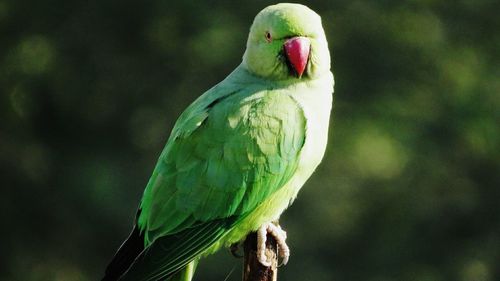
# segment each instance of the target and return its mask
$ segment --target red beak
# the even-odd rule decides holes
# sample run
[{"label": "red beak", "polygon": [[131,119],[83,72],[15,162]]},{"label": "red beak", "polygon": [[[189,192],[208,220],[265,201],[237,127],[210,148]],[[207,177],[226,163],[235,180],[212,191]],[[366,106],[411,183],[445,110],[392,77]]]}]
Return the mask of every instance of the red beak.
[{"label": "red beak", "polygon": [[300,78],[304,72],[308,61],[310,50],[310,42],[308,38],[302,37],[294,37],[285,41],[284,46],[285,53],[288,61],[291,66],[298,77]]}]

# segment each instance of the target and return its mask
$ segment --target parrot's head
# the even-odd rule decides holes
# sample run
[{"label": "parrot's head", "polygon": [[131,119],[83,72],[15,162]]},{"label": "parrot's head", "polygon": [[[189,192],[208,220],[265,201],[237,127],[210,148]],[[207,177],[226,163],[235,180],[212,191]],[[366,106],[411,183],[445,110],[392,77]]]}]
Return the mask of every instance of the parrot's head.
[{"label": "parrot's head", "polygon": [[296,4],[282,3],[267,7],[257,14],[251,27],[247,43],[247,48],[243,57],[243,65],[252,73],[258,76],[275,80],[281,80],[305,78],[315,78],[330,70],[330,57],[328,45],[319,15],[304,5]]}]

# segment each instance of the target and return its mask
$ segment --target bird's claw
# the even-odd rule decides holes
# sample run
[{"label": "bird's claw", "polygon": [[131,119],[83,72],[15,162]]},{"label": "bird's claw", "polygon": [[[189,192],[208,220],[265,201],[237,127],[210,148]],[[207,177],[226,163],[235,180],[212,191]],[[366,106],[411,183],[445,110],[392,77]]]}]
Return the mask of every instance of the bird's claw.
[{"label": "bird's claw", "polygon": [[278,248],[278,254],[282,259],[282,263],[279,265],[286,265],[289,259],[290,254],[290,250],[285,241],[287,237],[286,232],[282,230],[280,226],[273,223],[266,223],[260,227],[257,232],[257,258],[261,264],[267,267],[271,266],[271,262],[266,255],[266,247],[267,233],[271,234],[275,238],[277,242]]}]

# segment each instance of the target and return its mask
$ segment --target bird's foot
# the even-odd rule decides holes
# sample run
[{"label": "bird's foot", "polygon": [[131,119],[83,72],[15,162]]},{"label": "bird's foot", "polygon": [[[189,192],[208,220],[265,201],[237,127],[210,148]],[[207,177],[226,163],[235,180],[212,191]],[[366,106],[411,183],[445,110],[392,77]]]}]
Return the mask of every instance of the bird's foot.
[{"label": "bird's foot", "polygon": [[286,265],[289,259],[290,254],[290,250],[285,241],[287,237],[286,232],[282,230],[280,226],[273,223],[264,223],[257,231],[257,257],[260,263],[265,266],[271,266],[271,263],[266,255],[266,242],[268,233],[272,235],[276,239],[278,247],[278,253],[282,260],[282,264]]}]

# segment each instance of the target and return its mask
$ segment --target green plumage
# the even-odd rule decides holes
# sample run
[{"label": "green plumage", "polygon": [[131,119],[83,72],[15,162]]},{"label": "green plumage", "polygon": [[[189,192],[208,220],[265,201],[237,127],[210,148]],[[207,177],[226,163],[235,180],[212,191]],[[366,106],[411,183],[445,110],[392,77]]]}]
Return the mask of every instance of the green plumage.
[{"label": "green plumage", "polygon": [[[170,139],[158,162],[155,172],[146,189],[141,206],[142,212],[139,218],[139,226],[146,231],[147,243],[158,237],[188,227],[195,223],[234,216],[244,216],[253,210],[256,206],[288,181],[295,171],[298,163],[298,155],[305,139],[305,116],[296,101],[288,94],[271,94],[268,83],[256,84],[251,77],[246,78],[255,83],[249,84],[230,85],[232,90],[225,95],[218,94],[219,91],[226,92],[227,88],[217,86],[209,91],[182,115],[174,129]],[[245,75],[250,75],[243,70],[239,70],[223,83],[224,87],[231,83],[235,75],[239,81]],[[287,131],[295,133],[287,135]]]},{"label": "green plumage", "polygon": [[[325,149],[334,79],[329,71],[330,59],[319,16],[304,6],[293,4],[281,4],[266,8],[256,18],[251,30],[243,63],[223,81],[205,93],[186,109],[179,118],[160,157],[142,198],[137,221],[138,232],[142,234],[145,249],[136,258],[120,280],[161,280],[167,278],[178,280],[191,280],[197,262],[200,257],[245,238],[248,233],[255,230],[264,223],[276,220],[295,197],[298,191],[320,162]],[[311,50],[305,75],[300,79],[291,75],[280,48],[289,36],[310,36]],[[265,41],[264,34],[270,30],[274,33],[275,40],[271,43]],[[260,53],[261,66],[253,57]],[[273,63],[278,66],[268,70],[266,66]]]}]

